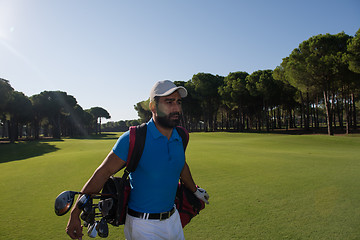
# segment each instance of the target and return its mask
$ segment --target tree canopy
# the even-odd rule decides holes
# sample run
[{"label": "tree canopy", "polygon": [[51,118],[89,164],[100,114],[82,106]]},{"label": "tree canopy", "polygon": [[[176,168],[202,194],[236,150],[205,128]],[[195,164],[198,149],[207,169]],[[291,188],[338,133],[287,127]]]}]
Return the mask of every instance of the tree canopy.
[{"label": "tree canopy", "polygon": [[285,75],[289,78],[289,82],[307,94],[317,94],[322,93],[327,117],[328,134],[333,135],[332,108],[330,104],[335,101],[337,91],[343,85],[346,78],[351,73],[347,65],[349,64],[344,59],[347,54],[347,48],[350,38],[351,37],[343,33],[340,33],[335,35],[328,34],[324,35],[321,34],[313,37],[301,43],[298,48],[294,49],[290,56],[284,60],[283,65],[285,69]]},{"label": "tree canopy", "polygon": [[359,73],[360,73],[360,28],[355,35],[355,36],[351,41],[348,46],[348,53],[349,69],[354,72]]},{"label": "tree canopy", "polygon": [[93,116],[96,121],[95,124],[96,128],[96,134],[100,133],[101,135],[101,118],[103,118],[110,119],[111,117],[109,113],[104,109],[100,107],[92,107],[94,108],[90,108],[88,112]]},{"label": "tree canopy", "polygon": [[82,136],[87,135],[93,132],[98,132],[97,123],[98,118],[110,118],[109,113],[104,109],[100,107],[96,107],[92,108],[88,111],[84,110],[77,102],[76,98],[61,91],[44,91],[38,94],[28,97],[22,93],[14,90],[11,86],[8,80],[0,79],[0,120],[2,137],[8,137],[11,143],[17,140],[25,134],[27,138],[32,136],[37,140],[42,133],[45,137],[50,136],[58,139],[64,136]]}]

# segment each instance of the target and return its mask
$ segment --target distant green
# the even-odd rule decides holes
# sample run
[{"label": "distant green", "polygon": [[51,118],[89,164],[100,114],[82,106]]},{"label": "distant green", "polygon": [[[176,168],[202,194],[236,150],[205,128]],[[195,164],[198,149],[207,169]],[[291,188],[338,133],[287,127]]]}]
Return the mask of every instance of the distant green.
[{"label": "distant green", "polygon": [[[194,178],[197,184],[206,189],[210,195],[210,204],[184,228],[186,239],[329,239],[360,239],[360,135],[340,136],[314,135],[288,135],[233,133],[190,133],[190,141],[186,155]],[[69,239],[64,231],[69,215],[59,217],[54,214],[54,200],[59,193],[65,190],[79,190],[108,153],[120,134],[108,134],[96,139],[66,139],[59,141],[46,141],[9,144],[0,144],[0,184],[2,193],[0,199],[0,239]],[[123,227],[110,227],[110,236],[106,239],[123,239]],[[86,236],[82,239],[91,239]]]}]

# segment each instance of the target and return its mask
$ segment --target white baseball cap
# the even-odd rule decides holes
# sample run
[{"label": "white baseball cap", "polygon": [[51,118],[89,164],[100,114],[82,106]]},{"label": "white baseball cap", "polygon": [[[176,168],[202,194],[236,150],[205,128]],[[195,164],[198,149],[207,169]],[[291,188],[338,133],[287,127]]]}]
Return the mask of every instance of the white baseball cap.
[{"label": "white baseball cap", "polygon": [[164,80],[162,81],[158,81],[152,88],[150,92],[150,100],[152,101],[157,96],[161,97],[170,95],[176,91],[178,91],[182,99],[183,98],[187,96],[187,91],[184,87],[180,86],[176,86],[172,81],[168,80]]}]

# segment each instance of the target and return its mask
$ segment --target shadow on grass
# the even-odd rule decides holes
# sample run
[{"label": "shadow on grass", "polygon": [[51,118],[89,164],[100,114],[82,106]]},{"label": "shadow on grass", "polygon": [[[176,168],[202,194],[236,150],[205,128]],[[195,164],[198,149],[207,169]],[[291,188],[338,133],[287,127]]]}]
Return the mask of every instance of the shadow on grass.
[{"label": "shadow on grass", "polygon": [[48,143],[49,142],[33,141],[22,141],[24,142],[19,142],[11,144],[9,143],[1,143],[0,146],[0,163],[22,160],[29,158],[43,155],[47,153],[53,152],[59,150],[59,148],[55,147],[55,146]]}]

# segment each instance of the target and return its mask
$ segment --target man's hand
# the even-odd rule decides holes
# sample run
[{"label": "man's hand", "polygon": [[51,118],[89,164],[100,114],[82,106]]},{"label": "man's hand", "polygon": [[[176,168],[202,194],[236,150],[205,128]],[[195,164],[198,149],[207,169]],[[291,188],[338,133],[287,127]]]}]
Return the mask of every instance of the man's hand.
[{"label": "man's hand", "polygon": [[66,229],[66,233],[73,239],[79,239],[81,240],[83,235],[82,230],[81,222],[79,217],[77,217],[71,216],[68,222]]},{"label": "man's hand", "polygon": [[194,192],[194,195],[198,198],[203,201],[207,204],[209,204],[208,198],[209,200],[209,194],[206,192],[207,191],[201,188],[197,188],[196,192]]}]

